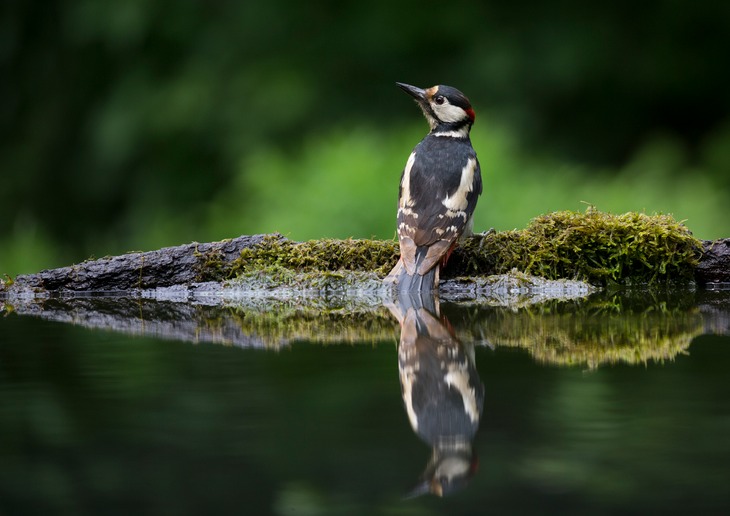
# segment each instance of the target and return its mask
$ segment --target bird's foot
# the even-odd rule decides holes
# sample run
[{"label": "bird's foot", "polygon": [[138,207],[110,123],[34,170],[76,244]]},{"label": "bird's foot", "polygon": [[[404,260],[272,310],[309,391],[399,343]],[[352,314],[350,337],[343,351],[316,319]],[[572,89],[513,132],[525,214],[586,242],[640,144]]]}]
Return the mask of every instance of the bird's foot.
[{"label": "bird's foot", "polygon": [[476,234],[475,236],[479,237],[479,251],[482,251],[484,247],[487,235],[488,236],[494,234],[496,234],[496,230],[494,228],[490,228],[489,230]]}]

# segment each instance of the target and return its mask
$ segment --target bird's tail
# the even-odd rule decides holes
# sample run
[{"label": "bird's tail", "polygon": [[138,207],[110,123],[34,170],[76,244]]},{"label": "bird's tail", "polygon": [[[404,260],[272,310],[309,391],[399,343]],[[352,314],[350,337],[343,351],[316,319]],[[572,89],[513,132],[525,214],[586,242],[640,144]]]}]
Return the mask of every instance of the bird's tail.
[{"label": "bird's tail", "polygon": [[438,289],[438,265],[422,275],[415,273],[411,276],[406,272],[400,276],[400,280],[397,286],[397,290],[400,292],[431,292]]},{"label": "bird's tail", "polygon": [[394,286],[395,290],[399,292],[432,292],[438,290],[439,280],[439,265],[438,263],[424,274],[417,273],[419,263],[425,256],[426,250],[424,246],[423,253],[420,248],[416,252],[416,262],[413,274],[409,274],[401,258],[396,265],[384,280],[385,284]]}]

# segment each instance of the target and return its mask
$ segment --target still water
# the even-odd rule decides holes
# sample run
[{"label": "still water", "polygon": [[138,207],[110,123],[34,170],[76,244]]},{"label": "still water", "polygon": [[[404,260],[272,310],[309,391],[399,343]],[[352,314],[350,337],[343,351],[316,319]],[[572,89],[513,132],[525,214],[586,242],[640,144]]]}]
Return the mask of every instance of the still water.
[{"label": "still water", "polygon": [[[704,298],[695,293],[668,296],[594,297],[588,301],[509,307],[444,303],[424,312],[409,306],[352,309],[287,307],[195,306],[139,300],[52,301],[30,308],[6,306],[0,319],[0,514],[453,514],[589,514],[660,513],[727,514],[730,509],[730,322],[728,296]],[[449,383],[428,391],[425,372],[446,370],[456,363]],[[435,440],[428,434],[448,426],[449,439]]]}]

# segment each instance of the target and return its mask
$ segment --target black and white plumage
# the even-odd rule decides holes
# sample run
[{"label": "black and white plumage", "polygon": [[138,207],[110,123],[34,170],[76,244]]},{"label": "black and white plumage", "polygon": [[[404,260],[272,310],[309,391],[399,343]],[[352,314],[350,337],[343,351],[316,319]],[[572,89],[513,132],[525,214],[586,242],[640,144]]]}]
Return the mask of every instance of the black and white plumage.
[{"label": "black and white plumage", "polygon": [[484,402],[484,386],[480,379],[475,365],[473,344],[465,345],[455,337],[447,320],[439,315],[438,302],[433,293],[402,293],[387,307],[402,325],[398,350],[398,364],[403,402],[411,426],[416,434],[432,448],[432,454],[418,485],[409,495],[413,496],[430,493],[442,496],[463,487],[475,473],[478,462],[472,443],[478,429]]},{"label": "black and white plumage", "polygon": [[408,159],[401,178],[398,203],[397,228],[401,254],[400,260],[385,280],[402,292],[429,291],[438,289],[439,270],[445,263],[460,237],[471,234],[472,218],[482,187],[480,165],[468,135],[475,119],[475,114],[467,97],[454,87],[439,85],[424,90],[407,84],[396,83],[405,91],[415,98],[422,110],[431,128],[430,132],[415,148]]}]

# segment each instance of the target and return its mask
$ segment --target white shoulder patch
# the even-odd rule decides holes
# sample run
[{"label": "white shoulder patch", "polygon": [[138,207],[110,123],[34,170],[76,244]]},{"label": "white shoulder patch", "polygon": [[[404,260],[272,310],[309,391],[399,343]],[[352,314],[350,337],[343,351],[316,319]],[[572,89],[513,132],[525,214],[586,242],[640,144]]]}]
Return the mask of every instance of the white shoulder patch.
[{"label": "white shoulder patch", "polygon": [[413,206],[413,201],[411,197],[410,188],[411,170],[415,161],[416,153],[414,150],[410,155],[405,166],[401,183],[401,195],[399,201],[399,208],[409,208]]},{"label": "white shoulder patch", "polygon": [[447,384],[454,387],[461,395],[465,411],[473,423],[479,423],[480,415],[476,399],[475,389],[469,386],[469,378],[465,363],[460,365],[450,364],[444,379]]},{"label": "white shoulder patch", "polygon": [[442,204],[448,209],[454,211],[462,211],[466,209],[468,205],[467,194],[473,190],[474,180],[474,175],[476,170],[477,164],[476,158],[469,158],[461,173],[460,183],[456,190],[452,196],[447,195],[442,201]]}]

